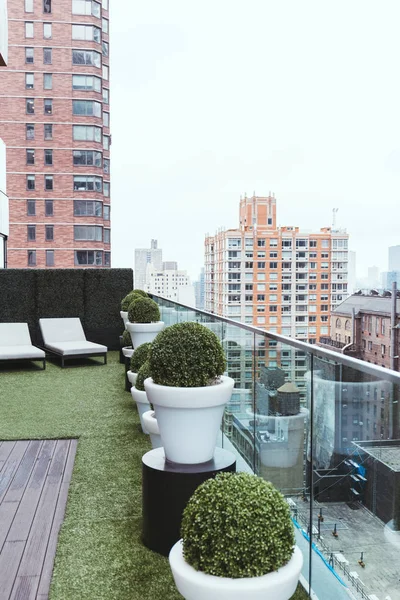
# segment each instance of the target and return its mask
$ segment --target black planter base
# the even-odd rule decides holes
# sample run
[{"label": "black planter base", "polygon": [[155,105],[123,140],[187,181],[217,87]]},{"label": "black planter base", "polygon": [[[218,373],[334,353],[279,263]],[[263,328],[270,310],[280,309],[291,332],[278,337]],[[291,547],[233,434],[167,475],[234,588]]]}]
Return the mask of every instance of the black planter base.
[{"label": "black planter base", "polygon": [[188,501],[198,486],[208,479],[214,477],[220,472],[236,472],[236,458],[231,452],[217,447],[214,454],[214,459],[206,463],[194,465],[185,465],[166,461],[163,448],[157,448],[145,454],[142,459],[142,509],[143,521],[142,538],[145,545],[150,549],[168,557],[170,549],[180,538],[180,528],[183,511]]}]

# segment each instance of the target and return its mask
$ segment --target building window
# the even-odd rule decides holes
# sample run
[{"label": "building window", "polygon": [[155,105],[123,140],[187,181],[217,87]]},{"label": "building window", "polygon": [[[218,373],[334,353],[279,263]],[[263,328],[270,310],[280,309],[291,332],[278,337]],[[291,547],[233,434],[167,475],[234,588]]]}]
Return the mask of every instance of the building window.
[{"label": "building window", "polygon": [[25,22],[25,38],[33,38],[34,36],[34,26],[33,22]]},{"label": "building window", "polygon": [[52,64],[52,49],[50,48],[44,48],[43,51],[43,63],[46,64]]},{"label": "building window", "polygon": [[108,34],[109,30],[109,23],[107,19],[103,18],[102,21],[102,31],[106,34]]},{"label": "building window", "polygon": [[101,117],[101,103],[96,101],[88,100],[73,100],[73,115],[92,116]]},{"label": "building window", "polygon": [[101,226],[85,225],[74,225],[74,241],[102,241],[103,233],[103,229]]},{"label": "building window", "polygon": [[101,7],[100,3],[93,0],[72,0],[72,13],[78,15],[91,15],[100,18],[101,14]]},{"label": "building window", "polygon": [[34,114],[35,110],[34,109],[34,99],[32,98],[27,98],[26,101],[26,113],[29,114]]},{"label": "building window", "polygon": [[110,252],[105,252],[104,255],[104,266],[110,266]]},{"label": "building window", "polygon": [[49,165],[53,165],[53,150],[49,149],[45,149],[44,152],[44,164],[48,166]]},{"label": "building window", "polygon": [[51,13],[51,0],[43,0],[43,12],[48,14]]},{"label": "building window", "polygon": [[47,217],[51,217],[54,215],[53,200],[45,200],[45,216]]},{"label": "building window", "polygon": [[25,85],[26,89],[34,89],[34,74],[32,73],[26,73],[25,76]]},{"label": "building window", "polygon": [[381,348],[381,353],[383,357],[386,353],[386,345],[383,345],[382,343]]},{"label": "building window", "polygon": [[46,175],[44,176],[45,182],[45,190],[50,191],[54,189],[53,183],[54,185],[53,176],[54,175]]},{"label": "building window", "polygon": [[110,182],[103,182],[103,193],[105,197],[109,197],[110,195]]},{"label": "building window", "polygon": [[85,50],[77,49],[72,51],[72,61],[74,65],[87,65],[94,66],[100,68],[101,66],[101,53],[91,50]]},{"label": "building window", "polygon": [[53,100],[51,99],[46,99],[45,97],[44,102],[44,114],[49,114],[50,116],[53,112]]},{"label": "building window", "polygon": [[102,5],[103,9],[108,11],[108,0],[102,0]]},{"label": "building window", "polygon": [[101,79],[97,77],[93,76],[85,75],[73,75],[72,82],[72,86],[74,90],[83,91],[90,91],[101,92]]},{"label": "building window", "polygon": [[103,162],[103,167],[104,173],[109,174],[110,172],[110,160],[108,159],[104,159]]},{"label": "building window", "polygon": [[46,225],[45,228],[45,240],[48,241],[53,241],[54,239],[54,226],[52,225]]},{"label": "building window", "polygon": [[26,126],[26,138],[27,140],[31,140],[34,139],[35,135],[34,136],[35,131],[34,128],[34,124],[31,124],[27,123]]},{"label": "building window", "polygon": [[107,57],[108,57],[109,53],[109,46],[108,42],[102,41],[102,51],[104,56]]},{"label": "building window", "polygon": [[74,200],[74,216],[89,216],[102,217],[102,202],[97,201]]},{"label": "building window", "polygon": [[27,216],[35,216],[36,214],[36,201],[34,200],[27,200]]},{"label": "building window", "polygon": [[109,67],[107,65],[103,65],[102,68],[102,78],[107,81],[108,81],[109,77]]},{"label": "building window", "polygon": [[381,334],[384,335],[385,335],[385,319],[382,319],[381,322]]},{"label": "building window", "polygon": [[109,91],[108,89],[103,87],[103,101],[105,104],[109,104]]},{"label": "building window", "polygon": [[351,324],[350,320],[346,320],[345,325],[345,330],[349,331],[351,328]]},{"label": "building window", "polygon": [[74,176],[74,191],[94,191],[100,193],[102,192],[102,178],[93,176]]},{"label": "building window", "polygon": [[80,125],[73,125],[73,139],[76,141],[90,141],[101,142],[101,129],[100,127]]},{"label": "building window", "polygon": [[109,128],[110,124],[110,114],[107,112],[103,112],[103,126]]},{"label": "building window", "polygon": [[110,220],[110,206],[108,205],[104,205],[103,210],[103,216],[104,220]]},{"label": "building window", "polygon": [[25,48],[25,62],[28,63],[34,63],[34,48],[30,47],[26,47],[28,48]]},{"label": "building window", "polygon": [[26,179],[27,185],[27,190],[35,190],[35,175],[27,175]]},{"label": "building window", "polygon": [[36,251],[34,250],[28,250],[27,254],[28,260],[28,266],[36,266]]},{"label": "building window", "polygon": [[110,149],[110,136],[104,135],[103,138],[103,149],[107,151],[111,150]]},{"label": "building window", "polygon": [[102,156],[101,152],[89,150],[73,150],[73,164],[76,166],[89,166],[102,167]]},{"label": "building window", "polygon": [[27,228],[27,240],[30,241],[36,241],[36,226],[34,225],[28,225]]},{"label": "building window", "polygon": [[46,250],[46,266],[54,266],[55,262],[54,257],[54,250]]},{"label": "building window", "polygon": [[91,25],[72,25],[72,40],[93,41],[99,43],[101,42],[101,30],[98,28]]},{"label": "building window", "polygon": [[26,164],[29,165],[34,165],[35,163],[35,150],[33,149],[27,149],[26,152]]},{"label": "building window", "polygon": [[47,140],[52,140],[53,138],[53,125],[51,124],[44,124],[44,139]]},{"label": "building window", "polygon": [[33,0],[25,0],[25,12],[30,13],[34,12],[33,4]]},{"label": "building window", "polygon": [[51,39],[52,37],[52,24],[50,23],[43,23],[43,35],[44,39]]},{"label": "building window", "polygon": [[110,244],[110,229],[104,229],[104,243]]},{"label": "building window", "polygon": [[43,85],[44,89],[52,89],[53,85],[52,76],[52,74],[46,73],[44,73],[43,78]]},{"label": "building window", "polygon": [[79,266],[86,265],[91,265],[102,266],[102,251],[84,250],[79,251],[75,251],[75,265]]}]

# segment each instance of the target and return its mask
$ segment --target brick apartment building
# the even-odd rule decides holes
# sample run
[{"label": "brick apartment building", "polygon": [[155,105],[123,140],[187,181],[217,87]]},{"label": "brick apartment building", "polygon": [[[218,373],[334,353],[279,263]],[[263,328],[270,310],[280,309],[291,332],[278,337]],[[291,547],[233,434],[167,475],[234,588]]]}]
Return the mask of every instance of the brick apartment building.
[{"label": "brick apartment building", "polygon": [[10,212],[10,227],[8,243],[8,268],[35,268],[110,267],[110,186],[109,37],[108,0],[13,0],[8,2],[9,32],[9,65],[1,72],[0,103],[0,135],[7,145],[7,188]]}]

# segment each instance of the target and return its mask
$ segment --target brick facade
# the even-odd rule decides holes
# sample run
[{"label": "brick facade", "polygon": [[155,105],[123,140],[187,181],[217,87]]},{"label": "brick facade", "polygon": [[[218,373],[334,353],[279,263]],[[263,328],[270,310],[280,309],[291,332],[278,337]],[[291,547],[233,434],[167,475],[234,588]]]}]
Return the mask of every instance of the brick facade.
[{"label": "brick facade", "polygon": [[[33,13],[25,11],[25,0],[9,1],[9,56],[8,67],[2,71],[0,133],[7,146],[7,186],[10,208],[10,233],[8,243],[8,268],[46,267],[46,250],[54,250],[54,268],[72,268],[76,266],[110,266],[109,214],[104,214],[104,206],[110,206],[109,169],[104,168],[104,159],[109,159],[109,149],[103,147],[104,136],[110,136],[109,127],[103,124],[104,113],[109,113],[109,104],[103,93],[109,89],[109,73],[103,80],[103,67],[109,67],[109,58],[107,54],[108,34],[104,29],[108,22],[108,0],[97,2],[87,2],[86,6],[95,8],[99,16],[73,14],[82,3],[71,0],[52,0],[50,13],[43,13],[43,0],[33,0]],[[91,25],[101,30],[101,42],[72,40],[72,24]],[[73,150],[94,150],[102,155],[101,166],[74,165]],[[102,192],[74,190],[74,176],[98,176],[102,184]],[[98,77],[101,85],[101,91],[71,89],[74,74]],[[73,99],[99,102],[100,116],[88,116],[73,114]],[[101,241],[75,240],[76,233],[74,229],[75,225],[101,226]],[[79,141],[73,138],[73,125],[96,126],[100,135],[99,141]],[[97,65],[73,64],[73,50],[96,51]],[[95,213],[93,204],[84,206],[98,216],[79,216],[73,202],[77,200],[100,202]],[[77,264],[75,251],[90,250],[90,258],[97,252],[95,264]],[[44,74],[52,74],[52,89],[44,89]],[[53,225],[53,240],[47,242],[45,235],[46,225]],[[25,37],[25,22],[33,23],[33,37]],[[44,39],[44,23],[52,23],[51,38]],[[27,189],[27,175],[35,175],[35,190]],[[44,48],[52,50],[51,64],[44,64]],[[45,175],[53,175],[53,189],[45,189]],[[35,240],[28,239],[28,225],[36,225]],[[33,74],[33,89],[26,89],[26,73]],[[53,200],[52,214],[45,215],[45,200]],[[45,149],[52,150],[52,165],[45,164]],[[35,264],[28,265],[28,250],[36,251]],[[33,62],[26,63],[26,48],[33,48]],[[34,150],[34,164],[27,164],[27,149]],[[34,100],[34,114],[27,113],[27,99]],[[44,99],[52,99],[52,113],[46,113]],[[34,124],[34,137],[27,138],[27,124]],[[52,124],[52,137],[45,139],[45,126]],[[104,190],[104,183],[108,184],[108,190]]]}]

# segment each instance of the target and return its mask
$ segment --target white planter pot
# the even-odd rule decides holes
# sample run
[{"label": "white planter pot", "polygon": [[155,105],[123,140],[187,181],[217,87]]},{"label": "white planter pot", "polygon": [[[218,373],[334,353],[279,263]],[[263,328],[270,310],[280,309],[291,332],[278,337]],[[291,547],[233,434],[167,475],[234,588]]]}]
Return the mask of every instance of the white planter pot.
[{"label": "white planter pot", "polygon": [[127,329],[130,333],[134,349],[145,343],[153,341],[159,332],[163,330],[165,325],[163,321],[160,321],[152,323],[132,323],[128,321],[126,325]]},{"label": "white planter pot", "polygon": [[134,351],[132,347],[123,347],[122,350],[122,354],[123,352],[124,357],[129,358],[132,356],[133,352]]},{"label": "white planter pot", "polygon": [[196,570],[186,562],[183,556],[183,547],[181,539],[172,547],[169,556],[170,565],[177,589],[186,600],[289,600],[294,593],[296,589],[303,563],[303,557],[300,550],[296,545],[291,559],[286,565],[278,570],[259,577],[234,579],[214,576]]},{"label": "white planter pot", "polygon": [[143,421],[143,415],[145,412],[150,410],[150,405],[147,398],[146,392],[137,389],[133,386],[131,389],[131,394],[134,401],[136,402],[138,410],[141,425],[143,433],[147,434],[149,433],[145,427]]},{"label": "white planter pot", "polygon": [[150,410],[145,412],[142,416],[143,422],[145,428],[149,433],[153,449],[157,448],[162,447],[162,443],[158,425],[157,419],[154,411]]},{"label": "white planter pot", "polygon": [[213,458],[218,434],[225,406],[230,399],[234,385],[234,380],[228,377],[221,377],[221,383],[211,386],[192,388],[184,388],[164,386],[155,384],[151,378],[146,379],[144,384],[148,398],[155,410],[166,457],[169,461],[182,464],[197,464],[209,461]]},{"label": "white planter pot", "polygon": [[120,315],[123,320],[124,324],[125,329],[126,328],[126,324],[128,320],[128,312],[126,311],[120,311]]},{"label": "white planter pot", "polygon": [[138,374],[130,370],[129,371],[128,369],[127,374],[128,379],[132,386],[134,386],[136,383],[137,375]]}]

